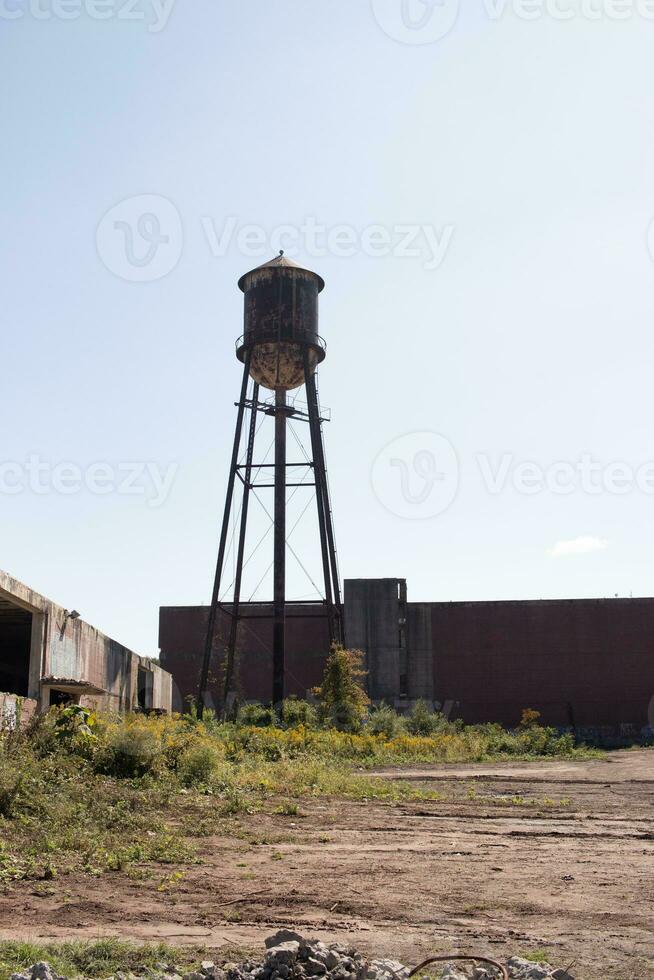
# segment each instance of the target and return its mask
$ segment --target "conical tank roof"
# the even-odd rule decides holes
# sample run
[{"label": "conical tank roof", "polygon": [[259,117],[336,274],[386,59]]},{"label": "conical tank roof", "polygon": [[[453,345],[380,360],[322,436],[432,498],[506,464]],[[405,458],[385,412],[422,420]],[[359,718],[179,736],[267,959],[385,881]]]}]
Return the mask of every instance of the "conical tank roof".
[{"label": "conical tank roof", "polygon": [[266,269],[292,269],[299,270],[315,277],[319,284],[319,292],[324,289],[325,283],[321,276],[311,270],[307,269],[285,256],[284,252],[280,250],[280,253],[272,259],[265,263],[246,273],[239,279],[238,284],[239,288],[245,292],[245,287],[246,281],[251,274]]}]

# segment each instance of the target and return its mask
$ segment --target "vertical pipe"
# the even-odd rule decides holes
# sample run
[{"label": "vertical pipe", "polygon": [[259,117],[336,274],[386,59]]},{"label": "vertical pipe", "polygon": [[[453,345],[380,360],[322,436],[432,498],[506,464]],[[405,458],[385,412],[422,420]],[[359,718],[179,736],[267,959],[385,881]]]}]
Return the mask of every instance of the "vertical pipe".
[{"label": "vertical pipe", "polygon": [[325,507],[323,491],[323,481],[320,468],[319,457],[320,426],[317,399],[315,395],[315,388],[309,384],[313,375],[306,345],[303,350],[304,375],[307,397],[312,455],[322,561],[330,645],[337,640],[334,611],[332,585],[330,571],[328,545],[326,530]]},{"label": "vertical pipe", "polygon": [[251,411],[244,478],[243,498],[241,511],[240,526],[232,609],[232,615],[225,668],[223,703],[223,711],[226,715],[228,708],[228,696],[230,692],[233,674],[238,627],[243,566],[249,504],[252,476],[252,463],[257,421],[257,411],[259,391],[259,385],[255,382],[252,396]]},{"label": "vertical pipe", "polygon": [[220,589],[234,488],[237,470],[238,459],[249,377],[250,353],[248,350],[245,355],[244,368],[233,447],[219,547],[212,598],[209,613],[202,666],[198,691],[197,708],[199,718],[203,716],[214,637]]},{"label": "vertical pipe", "polygon": [[275,425],[275,471],[274,504],[274,614],[273,637],[273,674],[272,697],[273,706],[280,707],[284,698],[285,664],[285,586],[286,532],[286,391],[282,388],[276,388]]}]

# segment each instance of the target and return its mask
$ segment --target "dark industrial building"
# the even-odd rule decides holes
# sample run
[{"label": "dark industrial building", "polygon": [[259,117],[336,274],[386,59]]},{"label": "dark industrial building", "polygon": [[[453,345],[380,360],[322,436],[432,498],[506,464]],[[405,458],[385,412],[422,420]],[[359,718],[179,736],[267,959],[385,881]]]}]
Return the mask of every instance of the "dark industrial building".
[{"label": "dark industrial building", "polygon": [[[498,722],[508,726],[518,723],[523,707],[540,710],[543,723],[575,730],[581,738],[618,743],[649,735],[654,724],[654,598],[469,602],[408,602],[405,579],[345,579],[344,614],[347,645],[365,651],[370,698],[401,708],[423,698],[450,716],[469,723]],[[208,607],[163,607],[160,612],[161,665],[173,674],[176,706],[181,707],[186,697],[196,695],[208,612]],[[322,604],[303,603],[286,607],[286,693],[304,697],[320,680],[330,641]],[[269,700],[273,620],[271,604],[245,604],[239,629],[234,690],[242,700]],[[216,632],[215,669],[208,686],[215,706],[221,705],[221,665],[230,623],[229,604],[220,613]]]}]

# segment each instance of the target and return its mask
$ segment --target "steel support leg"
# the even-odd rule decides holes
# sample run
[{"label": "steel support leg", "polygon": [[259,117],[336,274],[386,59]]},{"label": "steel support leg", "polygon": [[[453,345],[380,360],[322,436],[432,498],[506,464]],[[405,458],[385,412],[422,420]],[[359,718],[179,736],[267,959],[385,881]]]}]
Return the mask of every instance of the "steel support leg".
[{"label": "steel support leg", "polygon": [[286,391],[280,388],[276,390],[275,421],[275,476],[274,499],[274,613],[273,636],[273,675],[272,696],[273,706],[280,707],[284,698],[285,684],[285,591],[286,577],[285,573],[286,551],[286,422],[287,418]]},{"label": "steel support leg", "polygon": [[250,355],[246,352],[243,375],[228,483],[214,582],[214,586],[208,620],[203,659],[198,692],[197,709],[199,717],[203,716],[206,700],[208,679],[211,662],[221,582],[229,527],[229,521],[232,505],[234,488],[237,472],[238,460],[249,377]]},{"label": "steel support leg", "polygon": [[322,431],[314,372],[309,369],[307,354],[305,352],[305,377],[310,425],[312,432],[312,442],[317,495],[319,486],[322,506],[319,501],[319,522],[322,511],[321,536],[325,533],[330,568],[333,600],[332,605],[332,616],[334,624],[332,642],[343,643],[344,639],[342,608],[335,540],[329,496]]},{"label": "steel support leg", "polygon": [[257,422],[257,412],[259,389],[259,385],[255,383],[252,397],[249,429],[244,477],[244,486],[241,512],[240,525],[232,610],[232,616],[225,668],[223,703],[223,712],[228,713],[228,698],[232,684],[238,628],[243,567],[249,504],[252,476],[252,464]]},{"label": "steel support leg", "polygon": [[323,493],[323,483],[320,477],[319,460],[320,427],[317,404],[314,405],[312,395],[310,391],[310,381],[313,376],[306,347],[303,352],[305,385],[307,390],[310,435],[311,441],[317,509],[324,583],[328,622],[330,645],[337,641],[337,626],[335,621],[333,595],[325,517],[325,505]]}]

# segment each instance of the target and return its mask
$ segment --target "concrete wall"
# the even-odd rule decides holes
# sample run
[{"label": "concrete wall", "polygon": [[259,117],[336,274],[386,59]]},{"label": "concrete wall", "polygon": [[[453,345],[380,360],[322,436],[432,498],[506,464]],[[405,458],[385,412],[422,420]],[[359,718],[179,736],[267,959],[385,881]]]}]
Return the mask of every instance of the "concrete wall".
[{"label": "concrete wall", "polygon": [[33,716],[36,712],[38,707],[38,702],[32,699],[19,697],[14,695],[6,694],[0,694],[0,731],[13,731],[20,727],[24,726]]},{"label": "concrete wall", "polygon": [[137,691],[139,665],[152,672],[153,709],[171,710],[172,678],[159,667],[110,638],[81,619],[67,618],[65,609],[0,571],[0,598],[32,614],[32,628],[28,695],[43,707],[48,707],[51,689],[64,691],[83,704],[109,710],[130,710],[138,706]]},{"label": "concrete wall", "polygon": [[365,651],[369,693],[372,700],[384,700],[391,703],[402,694],[400,681],[402,670],[400,651],[402,647],[401,636],[402,619],[401,600],[402,580],[394,579],[359,580],[345,580],[344,589],[346,634],[348,647]]}]

